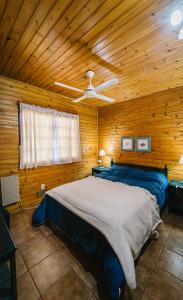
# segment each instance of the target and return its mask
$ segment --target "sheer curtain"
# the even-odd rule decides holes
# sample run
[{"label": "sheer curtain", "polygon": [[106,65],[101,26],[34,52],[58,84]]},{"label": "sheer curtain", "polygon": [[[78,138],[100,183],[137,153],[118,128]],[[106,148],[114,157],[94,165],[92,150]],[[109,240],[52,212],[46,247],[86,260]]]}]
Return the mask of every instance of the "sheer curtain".
[{"label": "sheer curtain", "polygon": [[51,164],[68,163],[80,161],[81,157],[80,144],[79,119],[78,115],[71,114],[37,106],[21,103],[20,106],[20,137],[21,141],[20,150],[20,168],[31,168],[39,166],[49,165]]}]

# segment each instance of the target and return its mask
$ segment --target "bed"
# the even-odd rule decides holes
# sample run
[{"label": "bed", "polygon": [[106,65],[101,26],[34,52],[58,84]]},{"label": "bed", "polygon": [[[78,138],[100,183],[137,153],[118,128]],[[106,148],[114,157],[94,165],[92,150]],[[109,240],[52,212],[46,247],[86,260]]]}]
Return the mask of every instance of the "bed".
[{"label": "bed", "polygon": [[116,164],[112,163],[111,167],[99,174],[71,183],[59,187],[47,192],[43,200],[33,215],[32,224],[36,226],[45,223],[51,222],[65,232],[68,237],[85,252],[99,261],[104,271],[104,276],[108,290],[111,299],[119,299],[123,285],[126,280],[130,287],[135,288],[134,261],[139,255],[141,249],[147,241],[158,225],[161,221],[159,215],[164,209],[166,205],[168,180],[167,179],[167,167],[163,169],[123,164]]}]

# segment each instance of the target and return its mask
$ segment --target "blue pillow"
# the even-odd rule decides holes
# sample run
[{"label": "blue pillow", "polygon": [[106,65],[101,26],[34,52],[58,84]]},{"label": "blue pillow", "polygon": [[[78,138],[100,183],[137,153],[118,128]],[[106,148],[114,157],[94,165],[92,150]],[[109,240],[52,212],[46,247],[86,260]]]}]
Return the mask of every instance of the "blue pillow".
[{"label": "blue pillow", "polygon": [[127,176],[128,172],[128,169],[123,169],[125,170],[115,170],[113,173],[114,176],[120,177],[123,176],[121,177]]},{"label": "blue pillow", "polygon": [[168,181],[165,175],[159,172],[151,171],[147,171],[139,169],[135,168],[137,169],[131,169],[128,174],[128,177],[131,178],[139,179],[145,181],[155,181],[162,185],[162,186],[166,188],[168,184]]},{"label": "blue pillow", "polygon": [[168,185],[168,181],[167,177],[163,174],[158,172],[145,172],[147,173],[145,178],[143,179],[150,181],[155,181],[159,183],[164,187],[166,188]]},{"label": "blue pillow", "polygon": [[107,173],[112,173],[117,169],[116,166],[111,166],[113,167],[108,168],[101,173],[105,173],[103,172]]}]

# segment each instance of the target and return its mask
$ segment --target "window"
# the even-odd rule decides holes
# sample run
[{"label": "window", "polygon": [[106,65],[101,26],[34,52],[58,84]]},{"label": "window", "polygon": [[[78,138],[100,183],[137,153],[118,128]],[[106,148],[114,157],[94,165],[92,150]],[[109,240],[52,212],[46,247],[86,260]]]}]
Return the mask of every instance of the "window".
[{"label": "window", "polygon": [[20,104],[20,143],[21,141],[20,150],[20,169],[55,164],[76,162],[81,160],[80,147],[79,120],[79,115],[71,114],[37,106],[21,103]]}]

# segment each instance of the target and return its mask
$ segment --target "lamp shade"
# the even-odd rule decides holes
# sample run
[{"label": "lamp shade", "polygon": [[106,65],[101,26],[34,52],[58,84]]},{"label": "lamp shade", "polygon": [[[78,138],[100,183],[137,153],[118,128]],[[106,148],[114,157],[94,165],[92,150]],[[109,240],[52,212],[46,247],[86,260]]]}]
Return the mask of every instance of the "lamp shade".
[{"label": "lamp shade", "polygon": [[105,156],[105,152],[102,148],[99,152],[99,156]]},{"label": "lamp shade", "polygon": [[183,164],[183,155],[181,155],[179,162],[179,164]]}]

